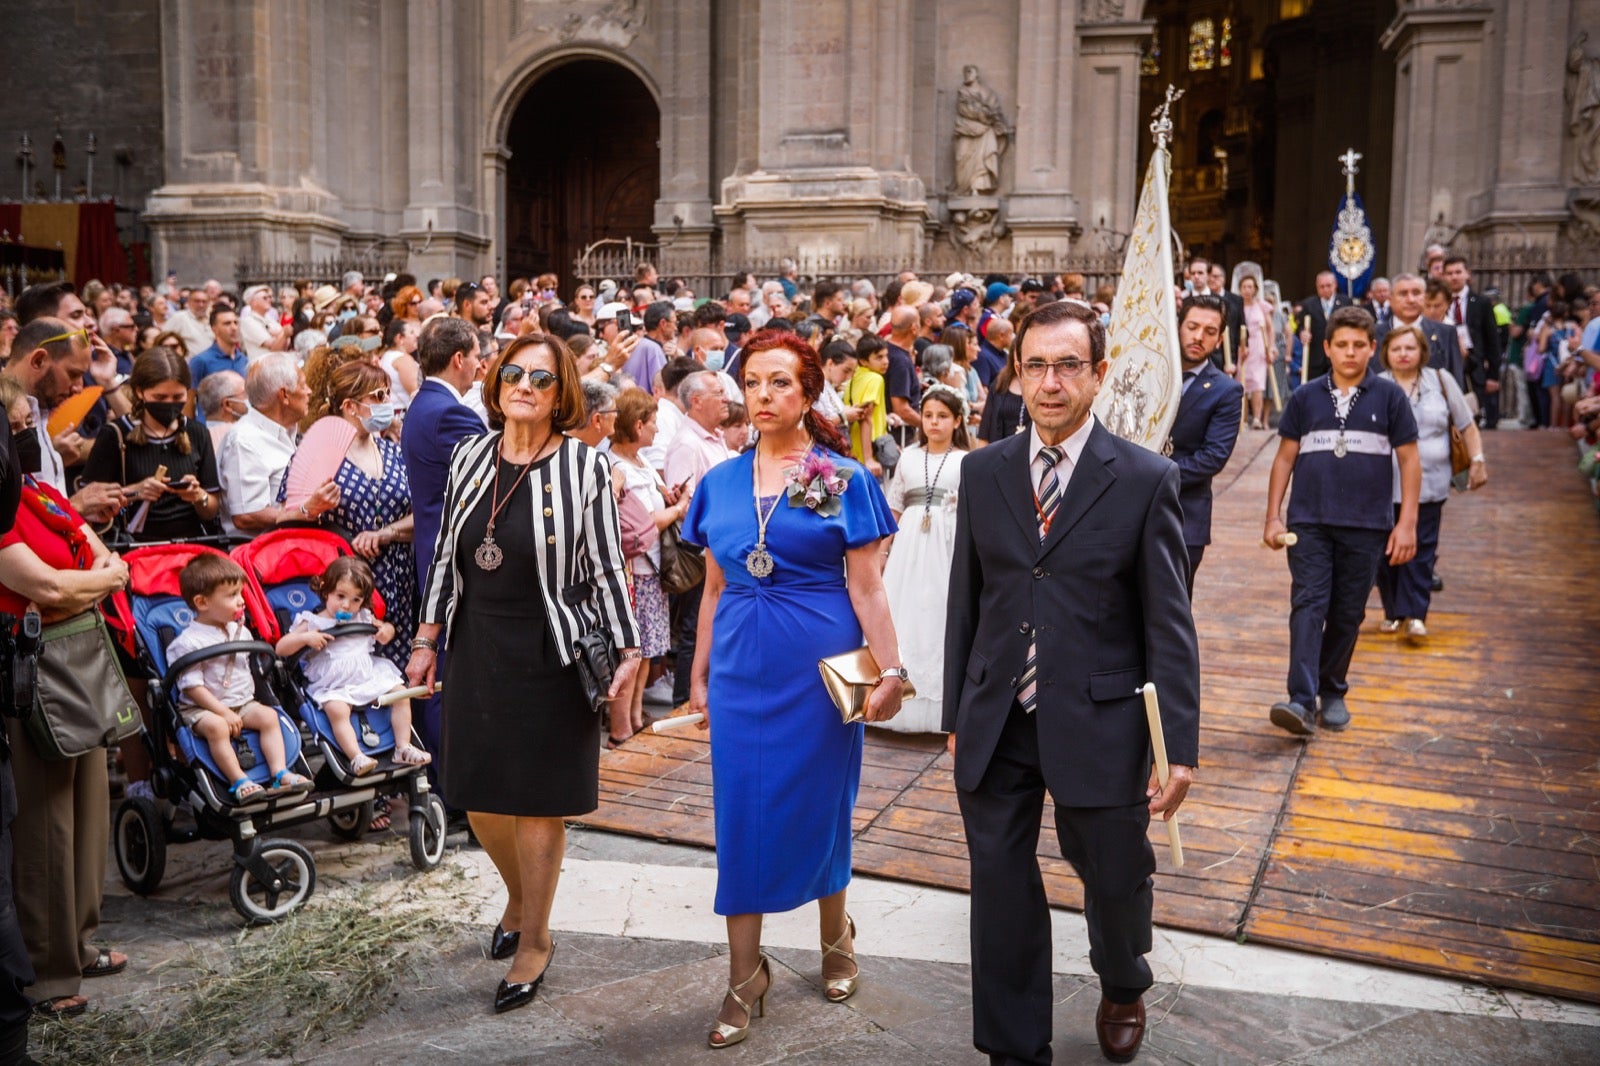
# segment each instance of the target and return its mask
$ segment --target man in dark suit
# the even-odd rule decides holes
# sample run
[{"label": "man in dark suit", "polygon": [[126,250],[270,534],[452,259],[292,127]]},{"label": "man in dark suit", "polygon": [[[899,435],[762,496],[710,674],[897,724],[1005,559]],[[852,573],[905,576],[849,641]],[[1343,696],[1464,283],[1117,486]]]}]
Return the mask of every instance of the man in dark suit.
[{"label": "man in dark suit", "polygon": [[1389,278],[1378,276],[1371,281],[1365,299],[1359,303],[1373,316],[1379,329],[1386,329],[1392,321],[1392,311],[1391,306],[1392,284]]},{"label": "man in dark suit", "polygon": [[[998,1064],[1048,1063],[1051,1035],[1050,917],[1036,855],[1044,796],[1051,794],[1061,851],[1083,880],[1091,959],[1103,989],[1095,1027],[1102,1051],[1118,1062],[1136,1055],[1144,1032],[1143,992],[1148,988],[1154,855],[1146,835],[1150,816],[1175,811],[1186,795],[1198,754],[1199,685],[1196,637],[1188,602],[1178,470],[1169,460],[1112,435],[1092,417],[1091,406],[1106,372],[1104,329],[1089,306],[1058,300],[1024,318],[1012,357],[1034,427],[969,455],[962,468],[946,637],[943,727],[954,734],[955,778],[970,855],[975,1046]],[[1154,782],[1151,741],[1138,689],[1147,681],[1157,685],[1172,776],[1164,789]]]},{"label": "man in dark suit", "polygon": [[1208,269],[1209,294],[1222,300],[1226,311],[1225,343],[1214,350],[1211,359],[1218,367],[1225,370],[1237,365],[1241,358],[1240,351],[1241,337],[1244,320],[1244,306],[1242,297],[1228,290],[1226,269],[1221,263],[1212,262]]},{"label": "man in dark suit", "polygon": [[1188,588],[1192,598],[1194,578],[1210,539],[1213,477],[1224,468],[1235,446],[1240,428],[1244,389],[1241,384],[1218,369],[1211,357],[1222,342],[1226,312],[1218,297],[1209,295],[1188,297],[1181,306],[1179,326],[1183,372],[1183,392],[1169,438],[1169,457],[1178,465],[1184,538],[1189,560]]},{"label": "man in dark suit", "polygon": [[1444,261],[1444,277],[1451,294],[1445,324],[1454,328],[1465,363],[1467,379],[1479,402],[1480,425],[1485,429],[1496,429],[1499,419],[1499,394],[1501,371],[1501,346],[1493,302],[1470,287],[1471,277],[1464,258],[1458,255],[1450,255]]},{"label": "man in dark suit", "polygon": [[1454,330],[1425,316],[1423,312],[1425,282],[1417,274],[1401,273],[1394,278],[1391,287],[1388,322],[1378,322],[1376,329],[1375,361],[1386,335],[1395,328],[1414,325],[1421,329],[1429,343],[1427,367],[1439,369],[1454,377],[1458,385],[1466,389],[1463,361]]},{"label": "man in dark suit", "polygon": [[[425,325],[419,340],[417,357],[423,380],[406,413],[401,443],[415,521],[413,543],[419,594],[426,582],[440,525],[452,451],[461,440],[488,432],[485,423],[462,401],[480,370],[478,337],[472,326],[463,318],[439,318]],[[437,695],[414,702],[416,727],[427,750],[438,751],[441,701]],[[436,788],[438,783],[431,764],[428,773]]]},{"label": "man in dark suit", "polygon": [[1330,271],[1322,271],[1316,277],[1316,294],[1303,300],[1297,307],[1297,317],[1300,324],[1300,337],[1306,362],[1305,381],[1327,373],[1330,366],[1324,347],[1327,319],[1335,309],[1352,304],[1349,297],[1338,293],[1335,275]]}]

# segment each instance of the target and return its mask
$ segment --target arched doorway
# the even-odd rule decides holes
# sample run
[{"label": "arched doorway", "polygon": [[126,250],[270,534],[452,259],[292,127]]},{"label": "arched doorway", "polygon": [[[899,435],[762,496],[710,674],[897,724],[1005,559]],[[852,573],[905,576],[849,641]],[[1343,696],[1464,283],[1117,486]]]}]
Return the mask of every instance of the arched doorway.
[{"label": "arched doorway", "polygon": [[534,81],[514,110],[507,130],[505,267],[508,277],[531,276],[550,270],[562,277],[562,295],[567,297],[576,257],[592,241],[610,237],[649,241],[660,182],[659,109],[647,86],[625,67],[601,59],[581,58],[555,68]]}]

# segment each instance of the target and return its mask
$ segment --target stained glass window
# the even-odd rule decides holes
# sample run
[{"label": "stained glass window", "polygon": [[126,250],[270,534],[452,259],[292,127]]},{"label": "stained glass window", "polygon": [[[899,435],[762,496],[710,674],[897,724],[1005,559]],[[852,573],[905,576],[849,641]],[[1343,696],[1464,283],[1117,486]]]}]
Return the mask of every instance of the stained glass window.
[{"label": "stained glass window", "polygon": [[1218,49],[1218,64],[1223,67],[1231,66],[1232,58],[1231,50],[1232,38],[1232,18],[1224,17],[1221,22],[1221,31]]},{"label": "stained glass window", "polygon": [[1191,22],[1189,36],[1188,69],[1192,71],[1212,70],[1216,64],[1216,41],[1214,21],[1210,18],[1201,18]]},{"label": "stained glass window", "polygon": [[1159,42],[1154,35],[1141,52],[1140,68],[1142,76],[1158,76],[1161,72],[1161,51]]}]

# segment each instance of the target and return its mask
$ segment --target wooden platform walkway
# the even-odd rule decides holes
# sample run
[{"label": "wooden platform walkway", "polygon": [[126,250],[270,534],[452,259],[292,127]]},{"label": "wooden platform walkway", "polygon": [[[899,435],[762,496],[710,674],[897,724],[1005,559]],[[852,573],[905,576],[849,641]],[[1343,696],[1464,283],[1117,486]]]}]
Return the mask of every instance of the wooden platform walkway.
[{"label": "wooden platform walkway", "polygon": [[[1445,510],[1440,570],[1447,588],[1435,596],[1425,645],[1379,634],[1375,594],[1351,672],[1352,728],[1299,743],[1268,724],[1266,710],[1284,691],[1289,580],[1283,556],[1257,548],[1274,437],[1247,432],[1218,482],[1214,542],[1199,573],[1195,609],[1202,649],[1202,767],[1184,811],[1185,869],[1167,869],[1164,835],[1157,831],[1157,923],[1600,1003],[1600,682],[1595,637],[1600,611],[1600,525],[1566,438],[1540,431],[1485,434],[1492,480],[1485,492],[1453,498]],[[870,732],[855,820],[855,868],[861,873],[965,890],[968,862],[943,739]],[[713,845],[709,753],[702,734],[647,736],[601,758],[601,809],[585,821],[596,827],[708,846]],[[1048,813],[1040,849],[1049,896],[1056,906],[1080,907],[1080,885],[1058,854]]]}]

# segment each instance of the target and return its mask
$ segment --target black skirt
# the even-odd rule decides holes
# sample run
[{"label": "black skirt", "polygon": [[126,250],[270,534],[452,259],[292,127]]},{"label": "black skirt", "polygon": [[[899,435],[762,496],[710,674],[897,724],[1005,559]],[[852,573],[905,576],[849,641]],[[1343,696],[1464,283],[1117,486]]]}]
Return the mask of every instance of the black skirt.
[{"label": "black skirt", "polygon": [[[532,817],[565,817],[591,813],[598,805],[599,716],[587,705],[575,666],[563,666],[546,613],[534,551],[542,544],[532,523],[531,474],[519,484],[496,520],[495,541],[504,554],[502,564],[492,572],[481,569],[473,559],[488,526],[492,493],[486,493],[463,527],[455,559],[462,578],[444,663],[439,768],[442,792],[454,806],[470,811]],[[500,460],[499,485],[503,495],[522,469]]]}]

